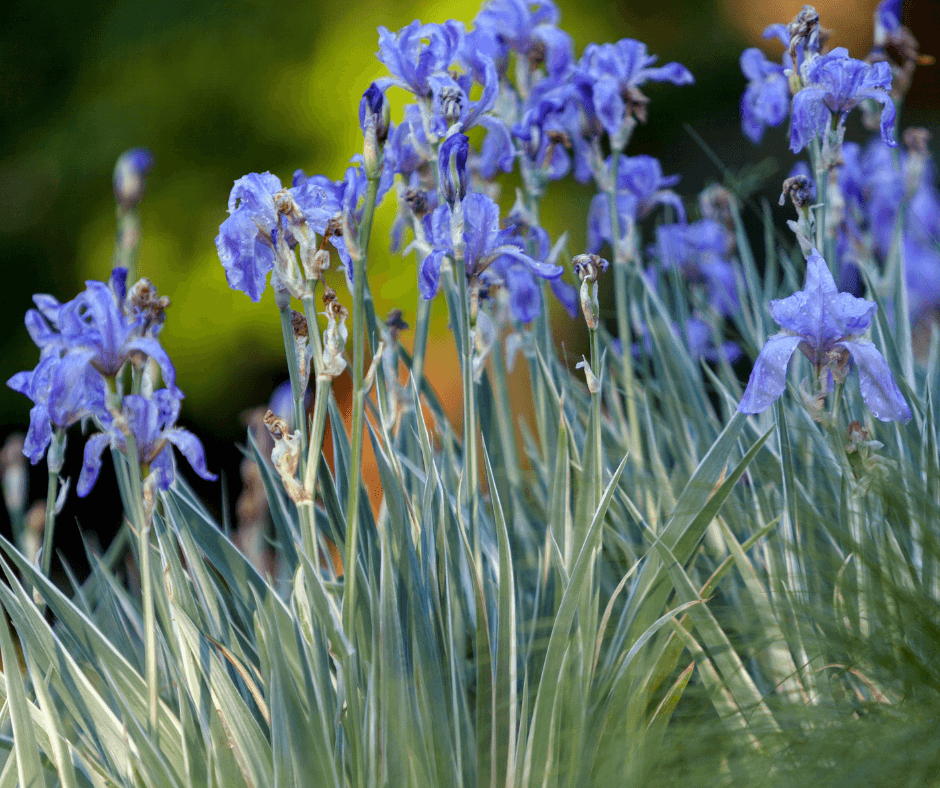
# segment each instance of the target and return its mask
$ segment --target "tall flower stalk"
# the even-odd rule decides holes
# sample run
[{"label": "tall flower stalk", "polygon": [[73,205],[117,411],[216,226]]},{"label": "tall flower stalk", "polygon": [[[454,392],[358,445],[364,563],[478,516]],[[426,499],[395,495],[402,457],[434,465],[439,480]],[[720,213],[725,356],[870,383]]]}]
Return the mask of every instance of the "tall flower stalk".
[{"label": "tall flower stalk", "polygon": [[359,227],[358,248],[353,254],[355,270],[353,282],[354,289],[352,310],[353,324],[353,358],[352,362],[353,396],[351,456],[350,470],[356,475],[350,481],[346,512],[347,528],[346,583],[343,604],[344,621],[349,632],[354,628],[357,586],[359,539],[359,517],[364,407],[366,392],[364,386],[366,353],[368,338],[365,333],[366,267],[371,230],[379,184],[379,173],[368,173],[368,184],[362,221]]}]

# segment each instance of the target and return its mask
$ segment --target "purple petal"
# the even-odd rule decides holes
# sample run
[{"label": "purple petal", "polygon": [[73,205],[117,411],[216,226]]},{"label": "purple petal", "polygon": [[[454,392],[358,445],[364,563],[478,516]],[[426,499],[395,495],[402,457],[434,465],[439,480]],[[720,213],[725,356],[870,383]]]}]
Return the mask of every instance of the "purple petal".
[{"label": "purple petal", "polygon": [[660,67],[644,69],[643,74],[645,78],[658,82],[662,82],[667,81],[679,86],[686,85],[694,83],[694,78],[690,71],[679,63],[673,62]]},{"label": "purple petal", "polygon": [[33,371],[22,371],[12,376],[7,382],[7,386],[15,391],[30,397],[30,389]]},{"label": "purple petal", "polygon": [[123,267],[115,267],[109,280],[109,286],[115,299],[117,304],[123,304],[127,295],[127,280],[128,270]]},{"label": "purple petal", "polygon": [[186,429],[180,428],[174,428],[164,432],[164,437],[177,448],[180,452],[189,462],[192,467],[200,477],[209,481],[213,481],[217,479],[216,475],[208,471],[203,446],[197,437]]},{"label": "purple petal", "polygon": [[796,153],[806,147],[818,133],[824,132],[828,120],[831,114],[823,102],[827,92],[823,88],[806,87],[793,97],[790,139],[790,150]]},{"label": "purple petal", "polygon": [[859,385],[863,400],[874,416],[882,421],[909,421],[912,417],[910,409],[899,389],[885,359],[870,341],[845,341],[841,343],[850,353],[859,373]]},{"label": "purple petal", "polygon": [[277,226],[277,215],[272,196],[283,189],[280,180],[270,172],[260,173],[250,173],[235,181],[229,196],[228,207],[229,213],[233,214],[237,210],[244,210],[269,230]]},{"label": "purple petal", "polygon": [[752,47],[744,50],[740,56],[739,61],[740,67],[743,74],[749,81],[756,81],[764,78],[767,64],[767,58],[759,48]]},{"label": "purple petal", "polygon": [[149,473],[156,475],[158,489],[165,491],[169,489],[175,479],[175,462],[172,450],[169,445],[164,445],[164,447],[149,464]]},{"label": "purple petal", "polygon": [[36,404],[30,411],[30,424],[24,441],[23,454],[30,459],[31,464],[35,465],[43,458],[52,438],[52,430],[51,421],[45,404]]},{"label": "purple petal", "polygon": [[538,316],[541,306],[541,299],[540,290],[527,270],[521,266],[513,265],[505,273],[506,284],[510,294],[510,308],[514,317],[522,323],[530,323]]},{"label": "purple petal", "polygon": [[593,103],[594,109],[604,128],[611,137],[615,137],[621,128],[626,117],[626,106],[622,96],[619,81],[609,78],[600,78],[593,85]]},{"label": "purple petal", "polygon": [[87,496],[97,479],[102,464],[101,455],[110,442],[108,433],[97,433],[90,437],[86,443],[84,450],[83,465],[77,485],[77,494],[81,497]]},{"label": "purple petal", "polygon": [[267,276],[274,266],[274,249],[259,240],[259,229],[248,213],[239,211],[228,217],[219,228],[219,234],[215,240],[217,251],[226,273],[227,282],[231,288],[245,293],[255,302],[259,302],[267,284]]},{"label": "purple petal", "polygon": [[741,413],[756,414],[765,410],[785,391],[787,366],[792,355],[801,341],[801,337],[782,333],[769,338],[760,352],[750,375],[748,383],[738,409]]},{"label": "purple petal", "polygon": [[546,279],[554,279],[559,277],[565,271],[562,267],[554,264],[536,261],[515,247],[507,245],[499,247],[491,252],[494,254],[501,254],[519,261],[526,264],[533,274]]},{"label": "purple petal", "polygon": [[508,129],[503,122],[489,115],[483,115],[478,124],[487,129],[478,160],[482,177],[486,180],[494,179],[498,169],[507,172],[512,171],[515,157],[515,149]]},{"label": "purple petal", "polygon": [[[888,147],[897,147],[897,143],[894,137],[894,125],[896,117],[895,104],[889,95],[879,90],[872,90],[859,94],[859,98],[868,98],[883,104],[881,115],[880,124],[880,132],[882,140]],[[888,65],[883,62],[876,65]]]},{"label": "purple petal", "polygon": [[570,284],[560,279],[549,280],[549,285],[557,299],[561,302],[569,316],[573,319],[577,316],[579,303],[578,298],[578,290]]},{"label": "purple petal", "polygon": [[466,264],[468,270],[475,270],[477,265],[490,254],[497,242],[500,230],[499,223],[499,207],[489,196],[479,193],[469,193],[462,202],[464,214],[464,238],[466,249]]},{"label": "purple petal", "polygon": [[443,251],[439,250],[433,252],[425,258],[420,267],[418,284],[422,295],[426,300],[434,297],[437,291],[439,283],[441,262],[445,254]]}]

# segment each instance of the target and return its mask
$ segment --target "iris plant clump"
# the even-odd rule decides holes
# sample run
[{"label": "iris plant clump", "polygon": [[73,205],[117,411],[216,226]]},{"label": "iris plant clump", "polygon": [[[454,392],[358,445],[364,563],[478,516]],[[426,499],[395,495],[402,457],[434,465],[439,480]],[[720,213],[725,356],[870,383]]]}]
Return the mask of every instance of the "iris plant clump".
[{"label": "iris plant clump", "polygon": [[[6,558],[0,617],[0,781],[25,785],[593,786],[714,784],[771,785],[859,782],[845,742],[899,741],[911,779],[935,778],[940,549],[936,539],[940,469],[936,388],[940,380],[940,202],[926,129],[898,129],[903,96],[922,57],[895,1],[878,5],[873,48],[864,61],[828,46],[829,33],[811,5],[766,32],[786,49],[779,65],[754,48],[741,55],[743,133],[755,142],[789,119],[790,176],[781,185],[797,216],[763,210],[765,249],[753,248],[740,193],[713,183],[697,195],[632,140],[638,124],[656,124],[660,90],[695,91],[693,75],[680,63],[659,64],[640,40],[588,45],[578,58],[553,0],[491,0],[470,25],[454,20],[378,29],[378,60],[388,71],[365,88],[357,109],[363,142],[342,175],[250,173],[235,180],[214,242],[230,287],[261,303],[270,283],[283,335],[288,382],[251,414],[233,528],[219,526],[176,467],[176,451],[202,479],[213,479],[199,438],[177,424],[184,400],[173,364],[159,341],[169,300],[136,274],[139,206],[153,158],[140,148],[122,155],[113,176],[119,227],[110,280],[90,282],[72,302],[38,294],[25,319],[40,361],[7,382],[34,402],[21,454],[49,469],[41,554],[24,512],[20,445],[0,453],[0,472],[17,544],[0,540]],[[118,538],[68,594],[52,581],[52,532],[65,495],[65,436],[80,422],[87,437],[76,492],[90,495],[110,450],[126,514]],[[374,211],[385,199],[396,202],[390,249],[415,271],[415,299],[379,318],[371,290],[390,258],[371,243]],[[460,364],[462,422],[454,426],[426,374],[433,311],[446,309]],[[541,220],[544,198],[570,178],[593,185],[583,251]],[[549,317],[553,300],[587,333],[585,351],[571,356]],[[362,460],[366,435],[374,450],[382,500],[370,506]],[[896,784],[898,769],[866,762],[866,784]],[[352,415],[344,420],[332,386],[350,374]],[[876,136],[846,140],[853,111]],[[514,201],[502,192],[505,174],[518,175]]]}]

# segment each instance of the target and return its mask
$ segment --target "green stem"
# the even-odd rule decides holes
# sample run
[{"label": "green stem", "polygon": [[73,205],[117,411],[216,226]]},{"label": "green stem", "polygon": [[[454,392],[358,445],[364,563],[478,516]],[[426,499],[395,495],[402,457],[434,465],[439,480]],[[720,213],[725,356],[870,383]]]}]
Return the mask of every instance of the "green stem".
[{"label": "green stem", "polygon": [[522,488],[522,478],[520,461],[517,448],[506,364],[502,346],[496,346],[490,354],[493,374],[493,390],[496,406],[495,411],[502,442],[506,468],[506,480],[513,495],[518,495]]},{"label": "green stem", "polygon": [[[148,735],[156,745],[158,741],[158,686],[157,663],[156,628],[150,548],[150,537],[153,515],[148,514],[144,505],[142,474],[136,437],[130,428],[125,433],[126,451],[124,458],[127,462],[130,487],[129,501],[133,510],[128,514],[138,535],[138,564],[140,569],[145,647],[145,668],[148,691]],[[118,390],[116,377],[105,378],[107,407],[117,418],[122,408],[122,397]],[[116,465],[120,452],[114,451]],[[119,480],[123,474],[118,473]]]},{"label": "green stem", "polygon": [[304,489],[310,493],[311,499],[309,504],[299,505],[298,510],[301,518],[302,534],[304,550],[312,562],[316,562],[318,551],[315,516],[313,501],[315,497],[316,480],[325,429],[327,406],[331,392],[332,379],[327,377],[328,385],[324,386],[320,374],[322,367],[322,344],[315,302],[315,293],[317,282],[308,282],[311,286],[311,294],[302,299],[308,330],[308,340],[312,349],[311,363],[313,368],[311,374],[316,378],[316,395],[313,418],[309,426],[309,434],[303,473]]},{"label": "green stem", "polygon": [[475,327],[470,308],[470,296],[465,273],[465,250],[462,242],[455,244],[455,263],[453,275],[455,280],[457,313],[451,315],[451,320],[459,320],[462,327],[461,336],[461,364],[463,407],[464,501],[467,506],[475,560],[479,567],[481,559],[481,548],[477,514],[479,497],[479,458],[477,448],[478,427],[477,422],[476,391],[473,369],[473,359],[474,347],[473,334]]},{"label": "green stem", "polygon": [[811,144],[809,149],[817,190],[817,203],[819,207],[814,212],[816,235],[815,243],[817,251],[825,257],[834,278],[838,277],[838,266],[834,250],[830,248],[831,244],[827,244],[826,230],[828,191],[828,173],[820,147],[821,141],[816,138]]},{"label": "green stem", "polygon": [[42,550],[42,563],[41,570],[43,575],[49,579],[51,566],[51,558],[55,521],[55,507],[58,494],[58,484],[59,474],[63,465],[65,446],[65,429],[56,426],[47,454],[48,478]]},{"label": "green stem", "polygon": [[840,382],[835,385],[833,394],[832,417],[833,428],[838,432],[839,418],[845,382]]},{"label": "green stem", "polygon": [[[603,465],[601,415],[601,391],[591,392],[591,407],[592,411],[591,422],[593,427],[594,455],[592,459],[594,466],[594,503],[592,508],[596,508],[602,498],[603,482]],[[599,381],[602,377],[598,332],[595,327],[589,331],[589,335],[591,358],[591,368]]]},{"label": "green stem", "polygon": [[137,260],[141,227],[140,217],[136,208],[117,207],[115,246],[112,267],[123,267],[127,269],[127,281],[129,287],[137,281]]},{"label": "green stem", "polygon": [[[358,512],[360,498],[364,403],[363,381],[366,346],[369,340],[364,331],[366,290],[366,268],[369,242],[378,188],[378,174],[369,179],[358,240],[359,254],[354,257],[353,330],[353,362],[352,366],[353,394],[352,430],[350,472],[355,477],[350,480],[346,512],[347,524],[347,551],[345,569],[345,593],[343,603],[344,629],[350,637],[354,634],[354,618],[356,598],[359,517]],[[374,307],[371,311],[372,323],[374,319]]]},{"label": "green stem", "polygon": [[151,539],[152,515],[147,514],[144,506],[142,477],[138,457],[138,449],[134,433],[130,431],[125,435],[127,446],[127,456],[135,511],[133,513],[138,534],[138,550],[143,608],[143,621],[145,640],[145,667],[148,690],[148,735],[156,746],[158,742],[158,680],[156,626],[151,558]]},{"label": "green stem", "polygon": [[[552,343],[549,296],[551,292],[549,284],[546,280],[541,280],[540,285],[542,300],[542,307],[536,318],[536,339],[539,350],[551,370],[552,366],[550,362],[553,357],[551,353]],[[539,226],[540,206],[540,200],[538,196],[533,194],[526,194],[527,207],[535,224]],[[534,236],[530,233],[527,252],[532,255],[536,252]]]},{"label": "green stem", "polygon": [[300,369],[298,361],[291,319],[290,300],[284,293],[286,304],[278,306],[285,350],[291,386],[293,410],[294,429],[300,432],[301,438],[301,462],[303,462],[307,443],[307,427],[305,415],[304,401],[306,382],[300,380]]},{"label": "green stem", "polygon": [[640,468],[639,424],[635,378],[632,357],[632,333],[629,315],[628,290],[629,273],[627,269],[628,255],[630,263],[634,262],[633,250],[622,249],[617,206],[617,182],[620,152],[615,150],[612,154],[608,200],[610,212],[612,259],[611,263],[613,267],[618,333],[621,343],[621,366],[622,382],[627,413],[628,435],[628,445],[635,473],[639,476]]},{"label": "green stem", "polygon": [[424,375],[424,369],[428,340],[430,321],[431,305],[432,301],[419,296],[417,307],[417,314],[411,371],[411,377],[416,390],[420,393]]}]

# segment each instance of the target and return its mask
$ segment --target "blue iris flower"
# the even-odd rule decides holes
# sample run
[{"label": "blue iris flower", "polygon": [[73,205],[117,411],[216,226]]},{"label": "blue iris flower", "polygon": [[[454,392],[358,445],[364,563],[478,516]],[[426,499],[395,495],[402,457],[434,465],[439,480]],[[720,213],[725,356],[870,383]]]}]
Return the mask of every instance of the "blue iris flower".
[{"label": "blue iris flower", "polygon": [[280,180],[269,172],[260,174],[252,173],[235,181],[229,197],[228,205],[229,217],[222,223],[215,241],[218,254],[224,268],[229,286],[248,295],[254,302],[258,302],[267,286],[267,276],[274,267],[275,253],[272,235],[278,227],[279,221],[273,195],[283,190]]},{"label": "blue iris flower", "polygon": [[30,425],[24,445],[24,452],[35,465],[42,458],[51,440],[54,427],[65,428],[88,416],[107,418],[105,403],[105,378],[114,378],[127,361],[138,355],[148,356],[158,363],[167,386],[178,398],[183,396],[175,386],[175,369],[156,337],[162,325],[162,314],[156,315],[127,303],[126,268],[114,268],[109,284],[88,280],[85,290],[74,299],[63,304],[52,296],[38,295],[33,298],[37,309],[28,310],[25,321],[29,333],[41,351],[40,361],[34,370],[17,373],[6,384],[35,402],[30,414]]},{"label": "blue iris flower", "polygon": [[805,87],[794,96],[790,140],[790,147],[793,152],[799,152],[817,135],[824,136],[830,127],[843,127],[847,114],[864,100],[869,99],[882,104],[880,129],[882,139],[886,145],[895,147],[894,132],[895,106],[889,94],[892,78],[890,65],[884,62],[872,65],[849,57],[846,48],[838,48],[827,54],[809,61],[802,70]]},{"label": "blue iris flower", "polygon": [[[489,280],[509,287],[512,295],[513,287],[520,290],[515,299],[523,315],[531,315],[531,310],[524,306],[532,303],[531,275],[549,279],[558,278],[564,272],[560,266],[537,261],[524,252],[524,242],[515,235],[513,229],[500,229],[498,205],[488,196],[478,193],[470,193],[459,203],[463,219],[463,238],[465,273],[469,280],[478,278],[485,283]],[[425,234],[433,249],[422,262],[419,273],[419,288],[425,300],[432,298],[438,290],[441,265],[445,256],[453,258],[455,254],[452,231],[453,211],[447,204],[440,206],[424,220]],[[522,266],[518,272],[508,272],[514,262]],[[491,271],[487,270],[500,258],[507,258]]]},{"label": "blue iris flower", "polygon": [[126,314],[124,306],[126,295],[126,268],[114,268],[109,284],[98,281],[86,281],[86,290],[71,301],[61,305],[58,309],[42,308],[42,315],[31,309],[27,316],[27,324],[32,323],[35,332],[38,320],[47,321],[47,326],[38,329],[42,348],[70,355],[73,359],[80,358],[107,378],[114,377],[133,354],[138,353],[151,357],[160,367],[166,386],[175,390],[175,369],[155,335],[159,330],[159,324],[152,324],[143,313],[132,318]]},{"label": "blue iris flower", "polygon": [[783,330],[766,341],[756,361],[738,409],[741,413],[761,413],[785,391],[788,361],[798,347],[813,365],[818,380],[825,374],[842,381],[851,369],[850,361],[858,369],[861,396],[871,412],[882,421],[908,421],[912,414],[896,383],[885,359],[870,341],[861,337],[871,325],[878,304],[838,291],[827,264],[814,248],[807,261],[806,288],[786,298],[769,302],[771,315]]},{"label": "blue iris flower", "polygon": [[[680,197],[668,187],[675,185],[681,179],[678,175],[664,176],[659,161],[653,157],[643,155],[632,157],[620,155],[617,174],[617,194],[618,226],[622,235],[630,224],[634,223],[645,216],[658,204],[671,206],[682,224],[686,221],[686,211]],[[587,244],[589,253],[599,253],[604,243],[612,244],[610,202],[606,194],[601,193],[594,196],[590,205],[588,219]],[[606,161],[607,173],[611,170],[612,158]]]},{"label": "blue iris flower", "polygon": [[765,128],[778,126],[787,118],[790,107],[790,87],[782,65],[768,61],[762,50],[753,47],[744,51],[739,59],[742,72],[749,81],[741,100],[742,127],[745,135],[755,143],[759,143],[763,136]]},{"label": "blue iris flower", "polygon": [[705,219],[691,224],[660,225],[657,229],[657,243],[655,249],[664,268],[677,267],[688,281],[704,285],[710,305],[721,315],[729,315],[738,308],[738,279],[735,268],[727,259],[732,240],[724,226],[713,220]]},{"label": "blue iris flower", "polygon": [[617,140],[628,119],[633,111],[631,107],[644,102],[645,98],[637,89],[647,81],[668,82],[678,85],[686,85],[694,83],[693,75],[683,65],[673,62],[660,67],[653,67],[658,57],[649,55],[645,44],[632,39],[623,39],[614,44],[588,44],[577,66],[577,85],[582,94],[585,109],[593,113],[612,140]]},{"label": "blue iris flower", "polygon": [[571,65],[573,48],[570,35],[558,28],[560,14],[555,3],[550,0],[539,0],[532,2],[525,0],[493,0],[483,7],[474,20],[475,31],[467,36],[478,49],[487,39],[493,43],[487,48],[494,60],[504,63],[511,49],[525,58],[529,67],[544,65],[548,76],[556,78],[565,73]]},{"label": "blue iris flower", "polygon": [[218,477],[207,470],[204,450],[199,439],[188,430],[175,426],[179,415],[181,395],[167,389],[161,389],[153,392],[149,398],[141,395],[127,395],[122,401],[122,425],[107,411],[100,417],[105,431],[91,436],[85,445],[83,465],[77,486],[78,495],[84,497],[90,492],[100,472],[102,451],[109,445],[127,454],[127,437],[120,426],[125,426],[133,434],[137,448],[137,461],[148,474],[156,474],[157,488],[167,491],[175,478],[175,461],[170,446],[175,446],[189,462],[199,476],[212,482]]},{"label": "blue iris flower", "polygon": [[417,19],[396,33],[392,33],[383,26],[378,27],[379,39],[378,58],[394,76],[377,80],[376,84],[384,91],[391,85],[397,85],[419,97],[426,98],[431,96],[432,90],[430,79],[432,75],[446,72],[457,59],[463,45],[464,31],[462,23],[450,20],[442,24],[423,24]]}]

